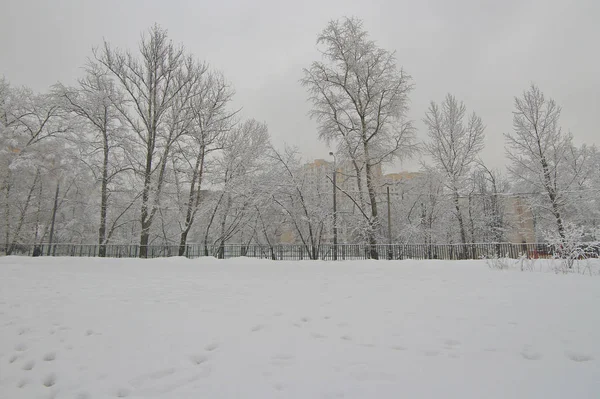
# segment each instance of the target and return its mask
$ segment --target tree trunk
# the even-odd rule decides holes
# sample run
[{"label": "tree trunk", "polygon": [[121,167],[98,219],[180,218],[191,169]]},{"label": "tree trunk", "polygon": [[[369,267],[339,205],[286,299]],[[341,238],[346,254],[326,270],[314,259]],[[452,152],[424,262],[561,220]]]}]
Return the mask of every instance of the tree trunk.
[{"label": "tree trunk", "polygon": [[60,186],[58,182],[57,183],[55,194],[54,202],[52,214],[51,225],[49,239],[49,243],[47,251],[47,255],[50,256],[53,243],[54,229],[55,225],[55,221],[58,204],[59,188]]},{"label": "tree trunk", "polygon": [[99,257],[106,257],[106,230],[107,208],[108,194],[107,190],[108,182],[108,168],[109,150],[105,133],[104,155],[102,175],[101,190],[100,222],[98,234],[99,252]]},{"label": "tree trunk", "polygon": [[185,230],[181,232],[180,237],[179,247],[178,252],[178,256],[184,256],[185,254],[187,242],[187,238],[188,232],[190,230]]},{"label": "tree trunk", "polygon": [[17,227],[13,236],[12,242],[7,249],[6,255],[11,255],[15,248],[21,230],[25,221],[26,215],[27,210],[30,204],[32,195],[36,185],[39,178],[39,170],[37,170],[35,176],[34,181],[30,189],[22,212]]},{"label": "tree trunk", "polygon": [[[200,192],[204,166],[204,148],[203,146],[197,158],[191,182],[187,206],[184,228],[180,235],[179,256],[184,256],[187,242],[187,237],[194,221],[195,217],[200,201]],[[196,181],[197,182],[197,188],[196,189]]]},{"label": "tree trunk", "polygon": [[148,253],[149,231],[151,224],[151,220],[148,209],[151,181],[153,150],[153,142],[151,138],[148,143],[146,161],[144,176],[144,185],[142,194],[141,217],[140,247],[139,258],[146,258]]},{"label": "tree trunk", "polygon": [[465,256],[465,244],[467,243],[466,234],[464,223],[460,209],[459,198],[458,192],[455,189],[454,194],[454,201],[456,213],[457,218],[459,226],[461,238],[461,242],[463,245],[461,249],[461,257],[464,258]]},{"label": "tree trunk", "polygon": [[140,237],[140,248],[139,257],[142,258],[147,258],[148,256],[149,231],[149,226],[143,226],[142,229]]},{"label": "tree trunk", "polygon": [[6,180],[5,195],[5,245],[4,249],[6,254],[8,254],[9,247],[10,241],[10,189],[11,185],[10,176],[10,169],[8,172],[8,176]]},{"label": "tree trunk", "polygon": [[376,195],[373,182],[371,166],[369,160],[368,146],[365,143],[364,147],[365,155],[365,163],[366,181],[367,187],[371,208],[371,216],[369,223],[368,239],[370,247],[370,258],[375,259],[379,259],[376,244],[377,246],[376,231],[379,225],[378,220],[378,213]]}]

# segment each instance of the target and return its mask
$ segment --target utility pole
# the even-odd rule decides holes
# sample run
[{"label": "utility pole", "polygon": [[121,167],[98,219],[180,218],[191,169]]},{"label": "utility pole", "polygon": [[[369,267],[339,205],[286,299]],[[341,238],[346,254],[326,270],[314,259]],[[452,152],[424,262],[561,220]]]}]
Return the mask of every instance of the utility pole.
[{"label": "utility pole", "polygon": [[391,219],[391,215],[390,194],[390,188],[388,184],[387,189],[387,207],[388,229],[388,259],[392,260],[392,238]]},{"label": "utility pole", "polygon": [[337,171],[336,158],[334,153],[331,152],[328,154],[334,158],[333,169],[333,177],[332,181],[333,185],[333,259],[337,261],[337,203],[336,199],[337,185],[336,181]]}]

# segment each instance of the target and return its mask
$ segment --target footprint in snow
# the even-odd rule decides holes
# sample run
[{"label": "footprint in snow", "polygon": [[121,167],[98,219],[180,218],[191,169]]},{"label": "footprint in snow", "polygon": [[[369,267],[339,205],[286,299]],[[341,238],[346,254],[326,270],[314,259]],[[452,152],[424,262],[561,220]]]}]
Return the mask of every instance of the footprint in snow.
[{"label": "footprint in snow", "polygon": [[542,354],[538,352],[532,350],[526,349],[521,352],[521,356],[525,359],[530,360],[539,360],[542,358]]},{"label": "footprint in snow", "polygon": [[13,363],[20,358],[20,355],[16,354],[14,354],[10,357],[9,357],[8,361],[11,365]]},{"label": "footprint in snow", "polygon": [[57,379],[55,374],[49,374],[49,375],[45,377],[43,381],[43,385],[46,387],[51,387],[55,385]]},{"label": "footprint in snow", "polygon": [[16,385],[17,388],[24,388],[29,382],[29,380],[27,379],[21,379]]},{"label": "footprint in snow", "polygon": [[205,348],[205,350],[211,352],[217,349],[220,346],[216,343],[214,343],[207,345]]},{"label": "footprint in snow", "polygon": [[208,357],[204,355],[200,354],[195,354],[197,355],[192,355],[190,358],[191,362],[196,365],[200,365],[208,361]]},{"label": "footprint in snow", "polygon": [[44,361],[49,361],[47,362],[54,361],[56,358],[56,353],[54,352],[50,352],[46,354],[45,354],[43,358]]},{"label": "footprint in snow", "polygon": [[566,355],[569,359],[575,362],[585,362],[593,360],[593,356],[581,353],[571,352],[567,352]]},{"label": "footprint in snow", "polygon": [[265,326],[261,324],[254,326],[251,330],[252,332],[256,332],[262,330]]},{"label": "footprint in snow", "polygon": [[21,328],[17,330],[17,335],[24,335],[28,333],[29,331],[29,329],[27,328]]},{"label": "footprint in snow", "polygon": [[24,370],[29,371],[33,369],[35,365],[35,361],[31,360],[25,363],[22,368]]},{"label": "footprint in snow", "polygon": [[16,345],[14,349],[17,351],[22,352],[26,350],[27,350],[27,345],[23,343],[20,343]]}]

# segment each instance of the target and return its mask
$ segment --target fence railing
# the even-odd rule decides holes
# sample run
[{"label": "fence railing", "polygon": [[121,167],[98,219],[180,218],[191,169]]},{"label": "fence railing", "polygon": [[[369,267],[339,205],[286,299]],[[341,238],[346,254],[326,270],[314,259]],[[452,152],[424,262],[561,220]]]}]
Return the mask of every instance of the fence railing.
[{"label": "fence railing", "polygon": [[[279,260],[300,260],[311,259],[334,260],[371,259],[433,259],[448,260],[489,258],[493,256],[515,258],[525,256],[532,258],[546,258],[554,255],[551,245],[540,243],[477,243],[473,244],[384,244],[372,245],[364,244],[324,244],[309,248],[298,244],[260,245],[227,244],[218,246],[199,244],[186,244],[183,256],[190,258],[209,256],[225,259],[244,256],[246,257]],[[134,258],[140,256],[140,245],[108,244],[103,249],[97,244],[61,244],[43,244],[33,245],[21,244],[11,248],[10,254],[28,256],[57,256],[98,257],[103,252],[105,257],[116,258]],[[146,258],[155,258],[175,256],[179,255],[179,245],[148,245]],[[597,246],[588,256],[599,257],[600,251]],[[6,253],[6,248],[0,248],[1,252]]]}]

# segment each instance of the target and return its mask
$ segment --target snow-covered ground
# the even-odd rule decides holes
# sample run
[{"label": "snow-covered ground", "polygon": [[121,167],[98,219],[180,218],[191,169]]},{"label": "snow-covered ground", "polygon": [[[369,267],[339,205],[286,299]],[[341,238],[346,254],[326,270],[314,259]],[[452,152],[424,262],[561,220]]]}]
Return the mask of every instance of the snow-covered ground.
[{"label": "snow-covered ground", "polygon": [[417,261],[277,262],[247,259],[220,260],[208,259],[109,260],[80,258],[29,258],[7,257],[0,259],[0,398],[9,398],[261,398],[600,398],[600,277],[551,273],[490,270],[484,261]]}]

